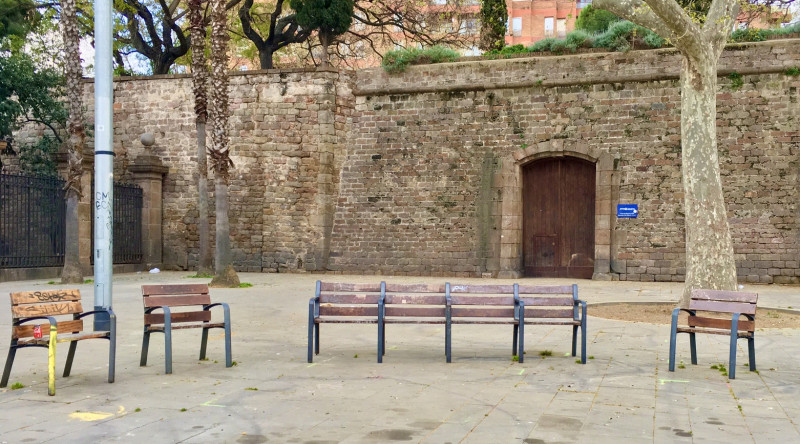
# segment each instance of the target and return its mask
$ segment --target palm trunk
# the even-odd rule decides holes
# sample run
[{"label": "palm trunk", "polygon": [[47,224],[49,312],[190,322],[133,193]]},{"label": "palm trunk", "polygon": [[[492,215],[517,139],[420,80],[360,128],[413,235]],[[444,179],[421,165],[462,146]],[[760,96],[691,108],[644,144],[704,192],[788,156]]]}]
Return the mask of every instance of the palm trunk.
[{"label": "palm trunk", "polygon": [[85,141],[85,135],[82,116],[82,69],[80,64],[79,39],[76,4],[74,0],[63,0],[60,26],[65,48],[65,77],[69,108],[67,127],[69,135],[67,142],[68,160],[68,168],[66,186],[66,207],[65,260],[61,279],[61,283],[84,283],[83,275],[80,263],[79,236],[79,204],[82,193],[81,181],[83,172],[83,149]]},{"label": "palm trunk", "polygon": [[682,175],[685,193],[684,197],[686,241],[686,280],[681,305],[688,306],[691,289],[701,288],[732,290],[736,288],[736,268],[720,174],[717,146],[716,123],[716,101],[717,63],[709,57],[698,62],[684,57],[681,75],[682,98],[681,104],[682,156]]},{"label": "palm trunk", "polygon": [[199,244],[198,275],[212,275],[212,258],[210,244],[210,232],[209,215],[208,192],[208,167],[206,153],[206,122],[197,122],[198,164],[198,240]]}]

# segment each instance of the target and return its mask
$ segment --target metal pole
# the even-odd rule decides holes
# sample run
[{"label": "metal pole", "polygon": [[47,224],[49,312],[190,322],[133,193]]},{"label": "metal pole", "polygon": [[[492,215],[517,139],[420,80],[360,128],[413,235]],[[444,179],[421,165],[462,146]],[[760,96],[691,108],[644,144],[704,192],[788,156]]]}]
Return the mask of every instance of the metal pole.
[{"label": "metal pole", "polygon": [[[95,80],[94,84],[95,108],[95,193],[93,197],[95,208],[94,233],[95,310],[111,308],[112,304],[113,232],[113,101],[112,66],[112,0],[94,0],[95,12]],[[107,331],[110,327],[110,317],[107,315],[95,316],[95,331]]]}]

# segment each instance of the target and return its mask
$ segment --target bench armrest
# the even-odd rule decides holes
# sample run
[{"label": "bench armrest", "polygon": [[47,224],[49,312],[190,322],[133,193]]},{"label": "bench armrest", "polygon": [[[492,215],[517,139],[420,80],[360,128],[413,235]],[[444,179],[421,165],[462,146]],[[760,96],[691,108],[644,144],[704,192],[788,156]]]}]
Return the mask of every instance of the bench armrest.
[{"label": "bench armrest", "polygon": [[224,309],[228,310],[228,304],[223,302],[216,302],[218,303],[213,303],[206,305],[203,306],[203,310],[209,310],[209,309],[217,306],[221,306]]},{"label": "bench armrest", "polygon": [[[574,311],[574,320],[581,320],[586,318],[587,312],[587,303],[584,301],[579,299],[575,299],[573,303]],[[581,314],[580,318],[577,316],[579,307]]]},{"label": "bench armrest", "polygon": [[36,320],[43,320],[47,319],[49,321],[50,325],[57,325],[57,320],[52,316],[35,316],[37,317],[21,318],[13,324],[16,325],[20,325]]}]

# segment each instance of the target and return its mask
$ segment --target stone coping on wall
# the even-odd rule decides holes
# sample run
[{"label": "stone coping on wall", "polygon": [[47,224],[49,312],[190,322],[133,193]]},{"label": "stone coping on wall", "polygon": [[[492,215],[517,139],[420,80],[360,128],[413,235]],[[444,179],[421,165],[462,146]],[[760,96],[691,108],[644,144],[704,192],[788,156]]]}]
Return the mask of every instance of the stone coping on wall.
[{"label": "stone coping on wall", "polygon": [[[269,75],[282,74],[305,73],[324,72],[335,73],[346,72],[350,70],[342,70],[331,67],[321,68],[323,67],[302,67],[300,68],[291,68],[265,69],[241,71],[231,71],[227,74],[233,77],[263,74]],[[120,76],[112,78],[114,82],[119,82],[160,80],[183,79],[187,79],[191,78],[191,73],[185,74],[171,74],[143,76]],[[93,83],[95,78],[84,78],[83,81],[89,83]]]},{"label": "stone coping on wall", "polygon": [[[670,80],[678,80],[680,75],[681,55],[675,47],[657,50],[635,51],[624,53],[595,53],[571,55],[471,61],[438,64],[410,66],[405,72],[398,74],[388,74],[381,68],[371,68],[357,71],[354,95],[359,96],[431,93],[492,90],[514,88],[547,87]],[[728,45],[719,62],[718,75],[726,76],[734,72],[743,75],[780,73],[791,67],[800,66],[800,39],[784,39],[761,42],[753,42]]]}]

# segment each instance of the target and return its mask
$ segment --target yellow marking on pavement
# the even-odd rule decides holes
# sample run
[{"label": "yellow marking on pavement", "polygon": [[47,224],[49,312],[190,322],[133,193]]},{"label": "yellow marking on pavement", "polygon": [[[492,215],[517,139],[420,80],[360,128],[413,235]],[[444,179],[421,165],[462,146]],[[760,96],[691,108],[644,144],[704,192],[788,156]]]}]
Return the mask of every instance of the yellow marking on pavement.
[{"label": "yellow marking on pavement", "polygon": [[220,407],[226,407],[225,405],[211,404],[216,400],[214,399],[213,399],[201,404],[201,406]]},{"label": "yellow marking on pavement", "polygon": [[525,371],[525,369],[521,369],[523,370],[520,370],[519,375],[522,375]]},{"label": "yellow marking on pavement", "polygon": [[692,381],[687,380],[681,380],[663,379],[659,379],[659,383],[662,385],[669,382],[674,383],[688,383]]},{"label": "yellow marking on pavement", "polygon": [[70,419],[75,419],[86,422],[99,421],[114,416],[114,413],[104,412],[74,412],[69,415]]},{"label": "yellow marking on pavement", "polygon": [[317,365],[317,363],[313,363],[309,365],[306,367],[309,368]]}]

